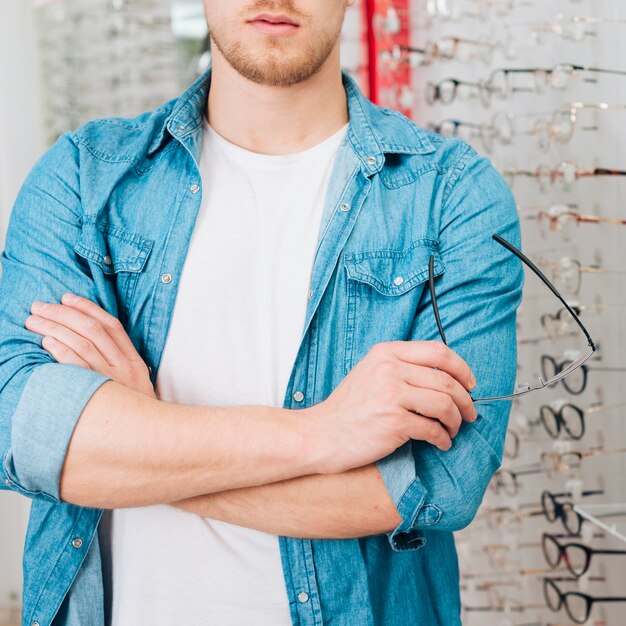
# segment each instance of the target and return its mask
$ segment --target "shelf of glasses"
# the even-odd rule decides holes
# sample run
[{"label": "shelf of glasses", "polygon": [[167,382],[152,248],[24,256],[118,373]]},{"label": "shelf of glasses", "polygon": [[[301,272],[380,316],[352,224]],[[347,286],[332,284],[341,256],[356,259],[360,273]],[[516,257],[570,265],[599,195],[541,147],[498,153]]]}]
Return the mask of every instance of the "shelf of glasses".
[{"label": "shelf of glasses", "polygon": [[604,503],[602,504],[579,504],[574,506],[574,510],[580,514],[581,516],[622,541],[626,542],[626,503]]}]

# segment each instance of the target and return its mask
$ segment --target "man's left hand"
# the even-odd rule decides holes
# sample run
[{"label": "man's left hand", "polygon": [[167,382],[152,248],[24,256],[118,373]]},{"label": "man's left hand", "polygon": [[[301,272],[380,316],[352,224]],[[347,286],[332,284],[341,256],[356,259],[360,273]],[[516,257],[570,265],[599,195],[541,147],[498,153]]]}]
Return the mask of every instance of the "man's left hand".
[{"label": "man's left hand", "polygon": [[[34,302],[31,306],[31,316],[26,319],[25,326],[28,330],[43,335],[42,346],[60,363],[72,363],[93,370],[110,377],[115,381],[152,397],[157,398],[150,378],[147,366],[135,348],[120,321],[92,301],[69,293],[65,293],[60,304]],[[44,309],[38,306],[44,304]]]}]

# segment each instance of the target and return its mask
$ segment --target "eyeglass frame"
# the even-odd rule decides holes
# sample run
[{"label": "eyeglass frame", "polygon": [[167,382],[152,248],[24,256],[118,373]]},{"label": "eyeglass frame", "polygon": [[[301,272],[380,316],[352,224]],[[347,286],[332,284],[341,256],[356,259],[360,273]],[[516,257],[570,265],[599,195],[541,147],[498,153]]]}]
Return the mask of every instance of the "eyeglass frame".
[{"label": "eyeglass frame", "polygon": [[[558,612],[564,606],[567,614],[572,621],[578,624],[582,624],[586,623],[590,615],[593,604],[597,602],[622,602],[626,601],[626,597],[593,597],[576,591],[572,592],[562,592],[556,585],[551,578],[545,576],[543,588],[546,605],[553,611]],[[573,596],[584,599],[586,603],[586,611],[584,619],[580,620],[571,613],[566,599]],[[547,590],[550,585],[557,594],[559,599],[558,606],[555,608],[550,601]]]},{"label": "eyeglass frame", "polygon": [[[570,542],[562,544],[557,540],[557,536],[544,532],[542,536],[541,546],[544,557],[549,566],[555,568],[563,561],[568,570],[576,577],[579,578],[586,574],[591,564],[593,554],[619,554],[626,555],[626,550],[608,550],[592,548],[584,544],[576,542]],[[567,554],[567,548],[576,548],[582,551],[585,555],[585,563],[583,568],[579,571],[576,570]],[[558,556],[556,561],[550,560],[546,547],[548,540],[558,549]]]},{"label": "eyeglass frame", "polygon": [[[541,511],[548,522],[552,523],[560,519],[564,529],[572,535],[579,537],[584,519],[576,510],[572,501],[563,502],[559,502],[557,498],[571,497],[571,492],[554,493],[544,489],[540,497]],[[577,523],[575,530],[566,523],[567,517],[566,511],[570,511],[575,514]],[[591,490],[587,491],[583,491],[580,495],[582,496],[601,495],[604,490]],[[546,502],[549,498],[554,510],[554,515],[549,514]]]},{"label": "eyeglass frame", "polygon": [[[472,398],[473,404],[503,400],[509,400],[533,391],[542,389],[555,384],[582,366],[597,351],[597,347],[586,328],[576,313],[547,278],[529,258],[513,245],[499,235],[494,233],[491,238],[511,252],[533,271],[552,292],[571,315],[585,336],[591,351],[575,360],[555,374],[553,378],[547,381],[540,375],[539,380],[539,386],[533,386],[525,383],[516,385],[519,390],[511,394],[492,397]],[[429,261],[429,272],[428,281],[432,307],[439,333],[444,344],[448,346],[439,313],[434,286],[434,255],[431,255]]]}]

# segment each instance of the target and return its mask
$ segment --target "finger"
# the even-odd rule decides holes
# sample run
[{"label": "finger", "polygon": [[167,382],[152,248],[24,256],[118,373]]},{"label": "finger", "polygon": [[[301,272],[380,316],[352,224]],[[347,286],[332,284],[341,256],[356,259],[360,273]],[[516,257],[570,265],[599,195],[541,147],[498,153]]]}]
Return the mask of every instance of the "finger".
[{"label": "finger", "polygon": [[83,367],[87,369],[91,369],[90,365],[67,346],[53,337],[49,336],[44,336],[42,340],[42,345],[55,359],[58,363],[71,363]]},{"label": "finger", "polygon": [[[143,361],[133,344],[120,320],[89,299],[78,296],[70,292],[62,295],[62,303],[67,305],[99,321],[101,325],[105,328],[126,359],[132,362]],[[72,297],[77,299],[72,302]]]},{"label": "finger", "polygon": [[468,364],[455,352],[440,341],[389,341],[391,351],[398,359],[410,363],[443,370],[456,379],[465,389],[472,390],[476,385],[476,380]]},{"label": "finger", "polygon": [[449,450],[452,445],[452,439],[446,429],[437,421],[408,411],[407,422],[407,434],[412,439],[426,441],[443,451]]},{"label": "finger", "polygon": [[[88,340],[91,344],[83,342],[76,343],[77,338],[66,337],[68,341],[63,338],[59,338],[65,343],[80,354],[82,358],[86,358],[84,351],[90,351],[95,346],[108,365],[116,366],[127,361],[118,346],[99,321],[73,307],[62,304],[48,303],[46,307],[42,309],[31,307],[34,315],[68,328],[80,337]],[[52,331],[45,334],[54,334]]]},{"label": "finger", "polygon": [[452,397],[460,412],[462,418],[467,421],[474,421],[477,416],[477,412],[471,396],[465,388],[454,378],[445,371],[427,367],[412,365],[399,360],[399,369],[400,375],[405,382],[415,387],[427,388],[447,394]]},{"label": "finger", "polygon": [[25,323],[26,327],[33,332],[51,337],[64,345],[71,350],[88,364],[91,369],[102,371],[107,371],[111,368],[99,350],[90,340],[64,325],[54,321],[36,316],[30,316]]},{"label": "finger", "polygon": [[405,386],[407,393],[401,393],[398,399],[399,404],[404,408],[419,414],[427,418],[432,418],[441,422],[451,437],[455,437],[459,429],[462,422],[462,418],[458,408],[451,397],[447,394],[429,389],[412,387],[413,386]]}]

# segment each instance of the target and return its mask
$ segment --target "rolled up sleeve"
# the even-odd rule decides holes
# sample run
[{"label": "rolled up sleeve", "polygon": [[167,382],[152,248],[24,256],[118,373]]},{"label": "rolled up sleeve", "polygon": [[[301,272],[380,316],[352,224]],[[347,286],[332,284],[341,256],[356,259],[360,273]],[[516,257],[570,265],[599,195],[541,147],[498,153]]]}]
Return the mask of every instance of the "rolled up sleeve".
[{"label": "rolled up sleeve", "polygon": [[[496,232],[517,247],[521,245],[518,213],[515,201],[505,181],[485,157],[480,157],[466,144],[456,166],[450,171],[444,192],[440,222],[439,251],[445,270],[435,283],[439,311],[449,347],[459,354],[471,367],[478,382],[473,397],[505,396],[513,391],[516,372],[516,313],[520,303],[524,278],[522,262],[493,240],[492,235]],[[396,551],[418,549],[425,543],[424,530],[458,531],[468,525],[475,516],[494,472],[500,467],[511,405],[510,400],[476,404],[479,416],[474,423],[463,422],[450,450],[442,451],[427,442],[411,440],[377,463],[377,467],[402,519],[387,535],[391,547]],[[409,340],[440,340],[432,308],[430,294],[426,289],[416,312]]]},{"label": "rolled up sleeve", "polygon": [[112,378],[76,365],[58,363],[41,345],[42,335],[29,331],[24,325],[33,301],[59,302],[63,293],[69,290],[97,302],[93,279],[87,267],[77,262],[73,247],[80,233],[79,159],[77,146],[69,133],[65,133],[38,160],[22,185],[9,219],[4,250],[0,256],[2,271],[0,278],[0,444],[1,472],[0,488],[13,490],[28,497],[58,502],[60,477],[70,439],[83,408],[99,386]]}]

